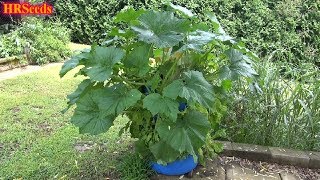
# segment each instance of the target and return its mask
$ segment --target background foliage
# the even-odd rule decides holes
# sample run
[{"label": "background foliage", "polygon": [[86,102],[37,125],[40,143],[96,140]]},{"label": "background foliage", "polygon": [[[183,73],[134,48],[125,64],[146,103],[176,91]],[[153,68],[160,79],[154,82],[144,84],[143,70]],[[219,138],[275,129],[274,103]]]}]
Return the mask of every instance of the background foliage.
[{"label": "background foliage", "polygon": [[320,80],[319,71],[311,64],[305,64],[301,65],[301,69],[303,69],[303,73],[299,73],[300,69],[291,69],[289,65],[284,65],[288,70],[288,74],[305,74],[303,75],[296,75],[298,81],[291,78],[281,78],[281,72],[282,66],[266,61],[259,65],[258,72],[260,75],[260,79],[258,82],[262,92],[258,93],[247,87],[240,82],[234,85],[234,92],[231,96],[233,99],[227,114],[222,121],[222,125],[226,128],[229,139],[238,142],[283,147],[306,150],[320,151]]},{"label": "background foliage", "polygon": [[51,62],[55,62],[64,60],[70,53],[67,46],[70,40],[69,35],[69,30],[63,27],[59,22],[43,21],[42,19],[34,18],[29,18],[24,21],[20,26],[17,26],[6,34],[0,35],[0,58],[19,55],[24,54],[24,49],[29,42],[30,46],[30,57],[31,63],[36,64],[43,64]]},{"label": "background foliage", "polygon": [[[235,37],[240,37],[248,46],[262,57],[270,54],[274,55],[273,61],[282,61],[295,63],[295,65],[301,62],[311,62],[319,65],[320,31],[320,22],[317,20],[320,19],[319,0],[308,0],[304,1],[300,0],[225,0],[178,0],[174,3],[187,7],[201,16],[207,10],[215,12],[221,22],[225,25],[227,33]],[[162,7],[162,0],[124,0],[120,1],[116,0],[95,0],[91,1],[85,0],[78,1],[66,0],[56,1],[55,7],[58,15],[68,27],[72,29],[72,37],[73,41],[84,43],[91,43],[99,40],[101,42],[105,38],[105,33],[109,31],[114,25],[112,22],[113,16],[125,6],[130,5],[136,8],[143,8]]]}]

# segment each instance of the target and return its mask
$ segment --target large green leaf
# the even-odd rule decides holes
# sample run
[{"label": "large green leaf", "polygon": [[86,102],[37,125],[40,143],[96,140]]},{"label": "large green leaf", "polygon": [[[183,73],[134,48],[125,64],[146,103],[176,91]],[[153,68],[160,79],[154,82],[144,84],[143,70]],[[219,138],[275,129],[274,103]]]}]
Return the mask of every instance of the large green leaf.
[{"label": "large green leaf", "polygon": [[185,45],[183,46],[182,46],[181,50],[183,50],[183,51],[188,49],[192,49],[197,51],[201,51],[204,45],[206,45],[215,39],[217,35],[210,32],[203,31],[199,30],[196,31],[191,33],[187,36],[187,41]]},{"label": "large green leaf", "polygon": [[171,47],[176,45],[184,39],[184,33],[186,33],[188,29],[189,25],[188,21],[184,20],[174,17],[173,13],[169,12],[148,11],[148,12],[141,15],[138,19],[140,23],[140,26],[133,26],[132,29],[137,32],[140,40],[149,44],[154,44],[157,48]]},{"label": "large green leaf", "polygon": [[136,34],[130,29],[123,30],[119,29],[116,27],[114,28],[112,28],[110,32],[107,34],[110,36],[116,36],[123,37],[127,39],[128,39],[135,36]]},{"label": "large green leaf", "polygon": [[178,151],[174,149],[169,145],[165,142],[163,141],[161,141],[156,143],[151,146],[150,145],[150,149],[152,153],[156,159],[158,163],[163,164],[169,163],[174,161],[178,158],[180,154],[179,151]]},{"label": "large green leaf", "polygon": [[209,20],[211,21],[214,28],[219,34],[226,34],[226,33],[218,20],[215,14],[211,12],[207,12],[205,13]]},{"label": "large green leaf", "polygon": [[203,50],[203,46],[207,45],[213,41],[213,40],[224,41],[230,41],[234,42],[232,37],[226,34],[221,34],[213,33],[208,31],[196,30],[196,31],[189,33],[188,37],[187,35],[187,40],[185,45],[181,47],[180,51],[181,50],[185,50],[190,49],[194,50],[199,51]]},{"label": "large green leaf", "polygon": [[77,108],[75,110],[73,117],[71,118],[71,122],[79,128],[80,133],[89,133],[94,135],[102,133],[107,131],[113,124],[113,122],[116,116],[113,115],[109,115],[105,113],[105,105],[107,105],[104,101],[102,97],[106,96],[105,95],[105,91],[102,89],[97,89],[99,90],[94,90],[89,92],[84,96],[78,100],[77,104]]},{"label": "large green leaf", "polygon": [[112,70],[113,66],[123,58],[124,54],[124,52],[120,49],[113,47],[103,47],[97,46],[90,54],[90,58],[85,64],[85,68],[84,70],[88,76],[89,76],[92,81],[96,81],[103,82],[110,78],[112,74]]},{"label": "large green leaf", "polygon": [[242,42],[238,42],[234,44],[233,43],[233,47],[238,50],[242,53],[246,55],[252,59],[258,61],[259,59],[259,57],[253,52],[246,48],[244,43]]},{"label": "large green leaf", "polygon": [[81,95],[83,95],[92,87],[89,85],[93,85],[91,81],[89,79],[85,79],[87,80],[82,81],[78,86],[76,90],[72,93],[68,95],[67,94],[68,101],[69,99],[68,103],[68,107],[62,111],[64,113],[74,104],[77,102]]},{"label": "large green leaf", "polygon": [[87,52],[83,52],[79,54],[74,56],[69,60],[64,63],[61,69],[59,74],[60,76],[61,77],[62,77],[68,72],[73,69],[77,66],[79,65],[81,60],[89,58],[89,53]]},{"label": "large green leaf", "polygon": [[150,68],[149,64],[150,50],[150,45],[142,45],[144,46],[140,46],[131,51],[129,55],[123,60],[124,65],[132,70],[134,74],[137,74],[138,76],[142,76],[146,74],[149,70]]},{"label": "large green leaf", "polygon": [[243,54],[239,51],[235,49],[230,49],[226,51],[225,54],[229,60],[229,64],[228,66],[224,66],[220,69],[219,74],[220,78],[223,79],[230,79],[234,80],[240,77],[240,76],[249,77],[253,77],[259,74],[254,70],[252,66],[252,62],[247,56]]},{"label": "large green leaf", "polygon": [[209,83],[206,80],[201,72],[197,71],[186,71],[188,72],[184,72],[184,75],[182,79],[180,79],[176,80],[166,87],[165,87],[163,92],[164,96],[174,99],[176,99],[178,96],[186,99],[189,101],[197,102],[206,107],[211,109],[214,101],[213,86]]},{"label": "large green leaf", "polygon": [[134,89],[127,91],[123,84],[101,89],[92,89],[83,96],[78,99],[77,103],[77,107],[71,121],[73,123],[80,128],[80,132],[83,133],[97,134],[102,133],[107,131],[112,124],[115,117],[119,114],[124,110],[135,104],[140,98],[141,94],[138,90]]},{"label": "large green leaf", "polygon": [[120,85],[115,85],[111,87],[106,88],[104,92],[104,96],[100,98],[104,101],[105,105],[104,107],[105,113],[110,114],[118,115],[119,114],[124,110],[134,105],[139,100],[140,100],[142,94],[139,90],[135,89],[128,91],[123,84],[118,84]]},{"label": "large green leaf", "polygon": [[152,93],[145,97],[143,101],[143,107],[147,109],[154,115],[159,114],[157,113],[163,114],[170,118],[170,119],[174,121],[177,119],[177,115],[179,111],[178,108],[179,104],[173,100],[169,98],[162,96],[161,95],[156,93]]},{"label": "large green leaf", "polygon": [[198,149],[204,145],[207,134],[209,131],[210,125],[206,116],[198,111],[188,111],[183,117],[178,119],[175,123],[164,119],[157,121],[156,129],[159,134],[160,138],[173,148],[181,153],[186,152],[195,156]]},{"label": "large green leaf", "polygon": [[184,7],[177,5],[175,5],[171,3],[169,4],[170,6],[171,7],[176,10],[182,13],[186,16],[189,17],[193,17],[194,16],[192,12],[193,11],[191,11]]},{"label": "large green leaf", "polygon": [[228,35],[224,30],[220,23],[216,17],[214,13],[210,12],[206,12],[206,16],[211,20],[213,26],[216,32],[218,33],[215,38],[218,40],[223,41],[230,41],[234,42],[233,40],[234,38]]},{"label": "large green leaf", "polygon": [[130,23],[132,21],[136,20],[139,16],[145,12],[145,10],[141,9],[137,11],[136,11],[132,8],[127,8],[129,9],[125,9],[120,12],[115,16],[115,20],[113,21],[118,22],[123,22]]}]

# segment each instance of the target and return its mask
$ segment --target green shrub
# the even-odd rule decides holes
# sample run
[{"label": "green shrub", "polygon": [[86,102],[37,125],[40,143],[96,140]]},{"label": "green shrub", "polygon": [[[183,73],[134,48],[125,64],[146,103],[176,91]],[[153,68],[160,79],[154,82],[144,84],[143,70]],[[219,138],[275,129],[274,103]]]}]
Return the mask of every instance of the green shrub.
[{"label": "green shrub", "polygon": [[5,35],[0,35],[0,58],[8,57],[16,55],[19,55],[23,53],[23,45],[26,43],[24,39],[19,38],[18,33],[19,32],[15,31]]},{"label": "green shrub", "polygon": [[11,32],[0,36],[0,58],[5,57],[21,55],[25,53],[24,48],[30,43],[30,63],[43,64],[51,62],[56,62],[62,60],[70,54],[70,50],[68,49],[67,45],[69,41],[69,31],[65,28],[58,22],[44,21],[40,19],[34,18],[30,18],[21,23],[21,25]]},{"label": "green shrub", "polygon": [[[239,37],[252,49],[262,57],[274,53],[274,61],[282,61],[295,63],[306,62],[319,63],[320,55],[319,51],[320,47],[320,21],[320,13],[318,0],[308,0],[304,1],[300,0],[225,0],[177,0],[175,3],[186,7],[202,16],[206,10],[214,11],[218,17],[226,27],[226,31],[234,37]],[[73,41],[85,43],[91,43],[95,41],[101,41],[106,38],[105,33],[115,26],[112,22],[113,16],[125,6],[130,5],[136,8],[153,8],[164,7],[161,0],[124,0],[120,1],[116,0],[96,0],[90,1],[86,0],[78,1],[66,0],[56,1],[55,7],[59,16],[63,21],[72,31],[72,37]]]},{"label": "green shrub", "polygon": [[90,1],[86,0],[79,1],[67,0],[62,1],[58,1],[55,5],[56,10],[59,12],[59,17],[63,20],[64,24],[72,30],[72,34],[71,34],[73,41],[83,43],[91,43],[97,40],[105,38],[104,33],[110,30],[113,26],[111,22],[114,15],[124,6],[121,1],[115,0],[102,1],[98,0],[94,0]]},{"label": "green shrub", "polygon": [[[269,62],[265,62],[259,66],[260,81],[258,83],[262,91],[261,93],[254,93],[255,89],[253,85],[251,89],[241,85],[233,87],[236,89],[235,94],[233,94],[234,100],[228,111],[228,116],[224,119],[222,124],[226,127],[228,136],[230,140],[238,142],[265,145],[285,147],[306,150],[311,150],[320,151],[320,111],[319,107],[320,101],[320,81],[319,70],[311,64],[301,64],[305,69],[297,69],[285,64],[273,64]],[[280,77],[290,75],[295,74],[298,80],[285,79]],[[284,67],[288,70],[284,75],[282,71]],[[303,76],[297,74],[304,74]]]}]

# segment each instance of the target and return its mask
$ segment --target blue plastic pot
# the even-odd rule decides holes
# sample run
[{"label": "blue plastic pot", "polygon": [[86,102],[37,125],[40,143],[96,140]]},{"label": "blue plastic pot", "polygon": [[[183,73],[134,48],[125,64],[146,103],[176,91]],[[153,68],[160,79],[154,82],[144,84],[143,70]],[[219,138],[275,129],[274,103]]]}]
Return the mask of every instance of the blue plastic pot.
[{"label": "blue plastic pot", "polygon": [[144,85],[140,87],[140,92],[141,92],[146,95],[149,95],[151,90],[151,86],[146,86]]},{"label": "blue plastic pot", "polygon": [[198,163],[195,163],[192,155],[188,155],[186,158],[186,159],[177,160],[166,165],[162,165],[157,163],[152,163],[152,169],[158,173],[160,174],[172,176],[176,176],[185,174],[191,171],[196,168],[197,164]]},{"label": "blue plastic pot", "polygon": [[181,112],[185,110],[188,106],[187,103],[179,103],[179,111]]}]

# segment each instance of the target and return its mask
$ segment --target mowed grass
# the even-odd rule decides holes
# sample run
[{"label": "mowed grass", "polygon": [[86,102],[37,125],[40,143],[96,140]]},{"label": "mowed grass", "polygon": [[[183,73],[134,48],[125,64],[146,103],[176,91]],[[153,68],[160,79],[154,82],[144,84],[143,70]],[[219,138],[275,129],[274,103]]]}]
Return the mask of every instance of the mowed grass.
[{"label": "mowed grass", "polygon": [[68,44],[68,48],[73,52],[75,52],[85,49],[89,48],[92,46],[83,44],[73,43],[72,42]]},{"label": "mowed grass", "polygon": [[75,72],[70,72],[67,76],[61,79],[58,75],[61,67],[58,65],[43,70],[0,82],[0,179],[102,179],[109,178],[113,179],[118,177],[116,170],[118,159],[132,149],[131,146],[132,141],[127,134],[118,137],[118,131],[127,120],[125,117],[118,117],[113,128],[107,133],[98,136],[80,135],[77,128],[68,122],[73,113],[73,109],[69,110],[65,115],[60,113],[66,106],[66,95],[74,91],[81,79],[72,77]]}]

